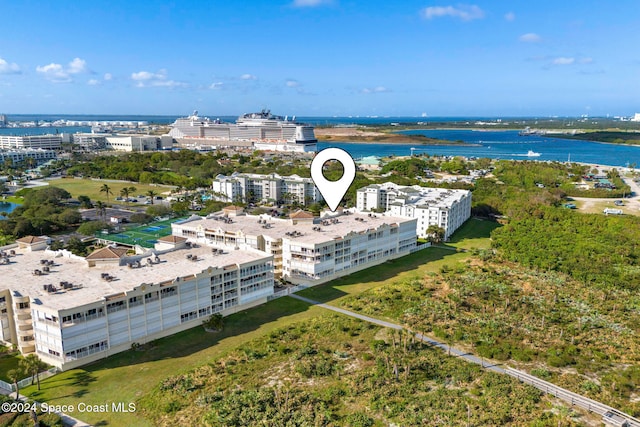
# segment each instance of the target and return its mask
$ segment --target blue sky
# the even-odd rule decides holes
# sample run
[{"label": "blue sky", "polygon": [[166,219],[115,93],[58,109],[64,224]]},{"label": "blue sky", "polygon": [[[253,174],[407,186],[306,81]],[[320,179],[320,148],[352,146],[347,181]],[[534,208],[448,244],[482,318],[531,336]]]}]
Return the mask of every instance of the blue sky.
[{"label": "blue sky", "polygon": [[23,0],[3,3],[0,36],[0,112],[19,114],[151,114],[188,115],[194,108],[210,116],[231,115],[267,108],[281,115],[319,116],[346,115],[433,116],[630,115],[640,110],[640,7],[637,0],[599,1],[482,1],[463,3],[445,1],[350,1],[346,0],[226,1],[74,1],[50,2]]}]

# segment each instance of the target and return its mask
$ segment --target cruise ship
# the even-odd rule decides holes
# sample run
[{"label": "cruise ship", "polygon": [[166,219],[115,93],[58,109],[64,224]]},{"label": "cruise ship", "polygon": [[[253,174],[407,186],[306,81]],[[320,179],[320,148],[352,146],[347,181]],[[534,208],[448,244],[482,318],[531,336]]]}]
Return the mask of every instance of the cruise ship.
[{"label": "cruise ship", "polygon": [[274,115],[268,110],[263,110],[259,112],[244,114],[237,119],[235,124],[222,122],[219,118],[212,120],[205,117],[199,117],[196,110],[191,116],[177,119],[173,124],[169,135],[176,139],[180,145],[184,147],[204,150],[230,146],[251,147],[261,150],[280,151],[307,152],[316,151],[317,143],[313,126],[296,122],[295,117],[291,118]]}]

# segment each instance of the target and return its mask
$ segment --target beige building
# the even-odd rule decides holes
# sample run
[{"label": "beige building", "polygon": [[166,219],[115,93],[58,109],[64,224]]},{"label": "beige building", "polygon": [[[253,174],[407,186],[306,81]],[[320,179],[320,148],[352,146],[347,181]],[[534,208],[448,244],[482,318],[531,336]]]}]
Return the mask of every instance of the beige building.
[{"label": "beige building", "polygon": [[133,343],[143,343],[197,326],[214,313],[228,314],[265,302],[273,292],[273,257],[257,251],[214,251],[209,247],[192,247],[186,244],[186,239],[177,236],[159,239],[158,247],[143,254],[129,254],[125,248],[107,247],[97,250],[85,258],[75,256],[65,251],[41,250],[39,238],[27,238],[18,244],[3,248],[0,254],[0,273],[3,279],[0,285],[0,342],[17,345],[22,354],[35,353],[45,362],[63,369],[70,369],[131,348]]},{"label": "beige building", "polygon": [[172,224],[172,234],[186,238],[192,242],[226,250],[246,250],[257,249],[273,256],[276,277],[282,277],[293,282],[318,284],[407,254],[416,249],[416,219],[411,219],[379,215],[355,214],[346,212],[315,219],[309,212],[299,211],[292,214],[289,219],[277,219],[267,215],[254,216],[241,213],[232,216],[224,213],[211,215],[205,218],[195,216],[187,220]]}]

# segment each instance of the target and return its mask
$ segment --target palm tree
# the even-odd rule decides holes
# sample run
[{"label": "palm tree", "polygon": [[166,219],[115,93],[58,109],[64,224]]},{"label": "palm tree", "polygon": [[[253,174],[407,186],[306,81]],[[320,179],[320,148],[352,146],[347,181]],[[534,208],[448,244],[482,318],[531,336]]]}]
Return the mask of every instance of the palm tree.
[{"label": "palm tree", "polygon": [[130,187],[125,187],[120,190],[121,197],[122,195],[127,203],[128,203],[129,200],[128,200],[130,192]]},{"label": "palm tree", "polygon": [[103,192],[105,193],[107,198],[107,202],[109,202],[109,195],[114,193],[111,190],[111,186],[110,188],[107,184],[103,184],[101,188],[100,187],[100,192],[103,193]]},{"label": "palm tree", "polygon": [[38,374],[47,366],[37,355],[32,353],[28,355],[20,361],[20,365],[23,371],[28,374],[32,375],[32,381],[31,385],[34,385],[34,380],[38,380],[37,381],[38,390],[40,390],[40,382]]},{"label": "palm tree", "polygon": [[101,218],[105,223],[106,221],[106,207],[104,203],[98,200],[95,204],[95,208],[98,215],[98,218]]},{"label": "palm tree", "polygon": [[12,369],[7,372],[7,377],[12,381],[16,388],[16,400],[20,399],[19,398],[19,386],[18,382],[22,373],[20,369]]},{"label": "palm tree", "polygon": [[148,190],[146,193],[146,195],[150,198],[152,206],[154,203],[154,199],[157,194],[158,193],[153,190]]}]

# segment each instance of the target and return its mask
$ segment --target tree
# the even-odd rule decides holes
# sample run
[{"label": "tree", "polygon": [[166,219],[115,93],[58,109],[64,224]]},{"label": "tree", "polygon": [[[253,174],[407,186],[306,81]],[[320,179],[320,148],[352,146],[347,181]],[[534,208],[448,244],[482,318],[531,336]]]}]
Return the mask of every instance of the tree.
[{"label": "tree", "polygon": [[19,386],[18,381],[20,381],[22,374],[22,370],[20,369],[12,369],[7,372],[7,376],[13,383],[16,389],[16,400],[20,399],[19,398]]},{"label": "tree", "polygon": [[203,322],[204,327],[208,330],[221,331],[223,328],[224,324],[224,320],[223,316],[219,313],[215,313],[205,320]]},{"label": "tree", "polygon": [[107,198],[107,202],[109,202],[109,197],[110,193],[112,196],[113,192],[111,191],[111,187],[108,186],[108,184],[103,184],[101,188],[100,187],[100,192],[105,194]]},{"label": "tree", "polygon": [[434,244],[436,244],[440,243],[444,240],[445,234],[445,232],[443,228],[436,225],[431,225],[427,228],[426,232],[428,241]]},{"label": "tree", "polygon": [[102,221],[106,222],[106,208],[105,204],[101,201],[97,201],[95,204],[96,213],[98,214],[98,218],[102,218]]},{"label": "tree", "polygon": [[129,200],[129,195],[136,191],[135,187],[125,187],[120,190],[121,197],[122,196],[123,196],[125,200],[125,202],[128,202]]},{"label": "tree", "polygon": [[78,233],[88,236],[92,236],[96,233],[106,229],[110,230],[112,228],[110,224],[100,221],[87,221],[80,225],[77,230]]},{"label": "tree", "polygon": [[48,366],[34,353],[28,355],[23,359],[19,362],[21,367],[24,372],[32,376],[32,381],[31,385],[33,385],[36,380],[38,389],[40,391],[40,382],[38,374]]},{"label": "tree", "polygon": [[78,200],[80,203],[82,208],[89,209],[93,208],[94,207],[93,204],[88,196],[84,195],[80,195],[78,196]]},{"label": "tree", "polygon": [[148,190],[146,193],[146,195],[150,198],[152,206],[154,203],[154,199],[157,194],[158,193],[153,190]]},{"label": "tree", "polygon": [[152,216],[145,213],[134,213],[129,219],[129,221],[133,223],[143,224],[147,224],[153,220]]}]

